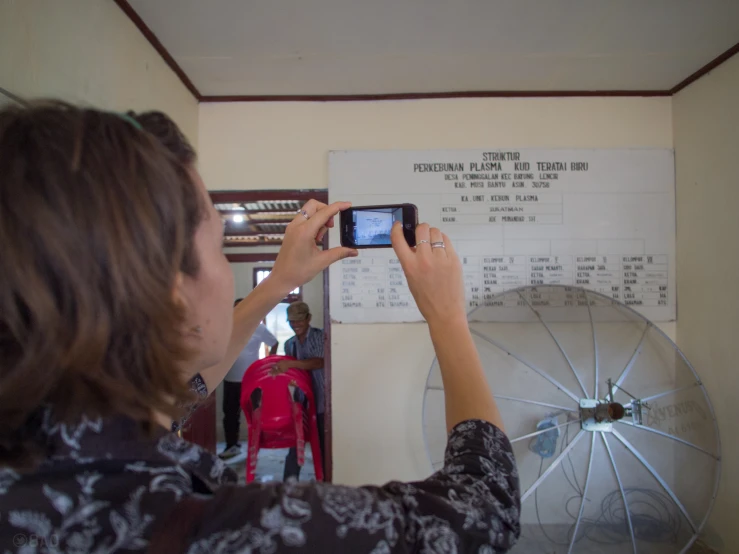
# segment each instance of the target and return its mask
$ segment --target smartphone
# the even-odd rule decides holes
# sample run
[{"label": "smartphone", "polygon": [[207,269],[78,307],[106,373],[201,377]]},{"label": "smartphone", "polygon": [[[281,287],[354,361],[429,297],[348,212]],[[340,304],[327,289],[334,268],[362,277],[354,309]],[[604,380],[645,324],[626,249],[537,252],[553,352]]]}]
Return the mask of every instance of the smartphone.
[{"label": "smartphone", "polygon": [[417,207],[412,204],[395,204],[387,205],[353,207],[340,213],[341,246],[356,248],[384,248],[391,247],[390,235],[392,227],[397,220],[401,223],[406,240],[410,246],[416,246],[415,231],[418,224],[418,214]]}]

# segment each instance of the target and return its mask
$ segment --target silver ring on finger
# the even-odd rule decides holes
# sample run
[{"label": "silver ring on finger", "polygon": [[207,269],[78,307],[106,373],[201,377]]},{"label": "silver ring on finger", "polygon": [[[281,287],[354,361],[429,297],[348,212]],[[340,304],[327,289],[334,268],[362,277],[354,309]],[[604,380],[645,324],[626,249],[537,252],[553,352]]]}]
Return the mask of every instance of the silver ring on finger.
[{"label": "silver ring on finger", "polygon": [[309,219],[308,213],[303,209],[301,209],[296,212],[300,214],[307,220]]},{"label": "silver ring on finger", "polygon": [[429,241],[424,239],[417,241],[417,246],[421,244],[428,243],[429,243]]},{"label": "silver ring on finger", "polygon": [[440,241],[436,242],[431,243],[431,247],[432,249],[437,248],[445,248],[445,246],[444,242]]}]

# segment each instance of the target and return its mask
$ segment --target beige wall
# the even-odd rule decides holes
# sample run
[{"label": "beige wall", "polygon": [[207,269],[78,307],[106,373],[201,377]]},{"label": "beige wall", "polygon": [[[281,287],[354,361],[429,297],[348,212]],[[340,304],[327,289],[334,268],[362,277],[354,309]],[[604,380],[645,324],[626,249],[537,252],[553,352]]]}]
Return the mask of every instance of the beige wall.
[{"label": "beige wall", "polygon": [[736,56],[675,96],[673,102],[674,140],[676,159],[677,193],[677,271],[679,320],[677,330],[679,344],[697,368],[713,401],[723,438],[722,483],[710,523],[725,542],[721,552],[739,552],[739,530],[735,524],[739,509],[739,443],[733,433],[739,420],[739,372],[736,367],[739,356],[739,243],[739,172],[736,167],[739,156],[739,56]]},{"label": "beige wall", "polygon": [[163,110],[177,122],[193,143],[197,143],[198,127],[198,103],[131,21],[112,0],[1,0],[0,5],[0,86],[23,98],[52,97],[114,110]]},{"label": "beige wall", "polygon": [[479,148],[493,145],[517,147],[672,147],[671,102],[669,98],[637,99],[567,98],[561,99],[488,99],[347,103],[203,103],[200,108],[200,168],[210,189],[229,190],[275,188],[325,188],[327,184],[327,153],[333,149],[416,149]]},{"label": "beige wall", "polygon": [[[207,185],[213,189],[320,188],[327,187],[327,153],[334,149],[408,149],[502,147],[580,147],[584,148],[635,147],[672,147],[672,119],[670,98],[634,99],[577,98],[569,99],[498,99],[357,103],[262,103],[202,104],[200,111],[200,166]],[[418,479],[428,474],[430,469],[422,437],[422,406],[425,381],[434,356],[425,324],[332,325],[334,477],[337,482],[350,484],[379,483],[392,479]],[[674,337],[674,324],[662,327]]]}]

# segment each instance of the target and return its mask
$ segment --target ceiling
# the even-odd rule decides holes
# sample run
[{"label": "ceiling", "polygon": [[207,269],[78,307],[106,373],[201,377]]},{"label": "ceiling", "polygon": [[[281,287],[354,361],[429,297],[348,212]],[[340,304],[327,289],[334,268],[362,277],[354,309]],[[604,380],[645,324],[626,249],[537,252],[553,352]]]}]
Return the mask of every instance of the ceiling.
[{"label": "ceiling", "polygon": [[739,0],[271,0],[127,0],[203,95],[332,95],[418,93],[466,91],[552,91],[669,90],[739,41]]},{"label": "ceiling", "polygon": [[288,224],[294,218],[296,213],[302,206],[304,201],[285,198],[276,200],[258,200],[227,202],[220,202],[216,200],[214,206],[221,216],[224,224],[224,246],[250,246],[274,244],[281,244]]}]

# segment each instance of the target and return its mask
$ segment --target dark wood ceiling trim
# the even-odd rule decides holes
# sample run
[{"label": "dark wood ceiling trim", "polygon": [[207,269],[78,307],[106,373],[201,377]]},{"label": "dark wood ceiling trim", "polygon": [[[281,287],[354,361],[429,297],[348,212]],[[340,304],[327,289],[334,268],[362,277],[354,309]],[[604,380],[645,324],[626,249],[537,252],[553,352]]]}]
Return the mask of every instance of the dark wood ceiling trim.
[{"label": "dark wood ceiling trim", "polygon": [[227,253],[226,256],[229,262],[255,263],[275,261],[277,258],[277,253]]},{"label": "dark wood ceiling trim", "polygon": [[236,240],[228,240],[224,241],[223,246],[225,248],[247,248],[267,246],[273,246],[280,247],[283,242],[282,237],[278,238],[270,239],[246,240],[242,241]]},{"label": "dark wood ceiling trim", "polygon": [[682,81],[670,90],[671,95],[675,94],[702,77],[737,54],[739,54],[739,43],[737,43]]},{"label": "dark wood ceiling trim", "polygon": [[223,95],[219,96],[209,95],[201,96],[200,101],[210,103],[245,102],[348,102],[441,99],[482,98],[524,98],[567,97],[659,97],[670,96],[672,92],[665,90],[621,90],[599,91],[469,91],[447,92],[372,94],[336,95]]},{"label": "dark wood ceiling trim", "polygon": [[196,100],[200,101],[202,97],[198,90],[187,75],[160,41],[127,0],[114,0],[119,7],[129,18],[149,42],[178,77],[187,89],[192,93]]},{"label": "dark wood ceiling trim", "polygon": [[[282,208],[263,208],[261,209],[256,209],[233,211],[218,209],[218,210],[221,215],[226,217],[234,215],[243,215],[245,219],[245,222],[268,222],[273,221],[277,222],[290,221],[296,212]],[[280,216],[280,218],[268,218],[269,214],[282,214],[284,213],[288,213],[291,215]],[[255,217],[256,214],[267,214],[264,218],[260,217]],[[219,203],[214,203],[218,206],[222,204]]]},{"label": "dark wood ceiling trim", "polygon": [[[284,210],[265,210],[256,209],[252,210],[218,210],[222,217],[231,217],[237,215],[244,216],[244,223],[286,223],[292,220],[295,212]],[[286,211],[285,215],[274,215],[270,218],[270,214],[281,214]]]},{"label": "dark wood ceiling trim", "polygon": [[233,203],[245,203],[263,201],[285,201],[289,200],[306,201],[310,199],[314,199],[326,203],[328,200],[328,191],[325,189],[310,189],[304,190],[282,189],[273,189],[269,190],[251,190],[229,191],[210,191],[210,196],[213,204]]},{"label": "dark wood ceiling trim", "polygon": [[281,237],[284,236],[284,232],[270,232],[233,229],[226,229],[223,236],[230,237],[255,237],[276,238],[279,236],[281,242]]}]

